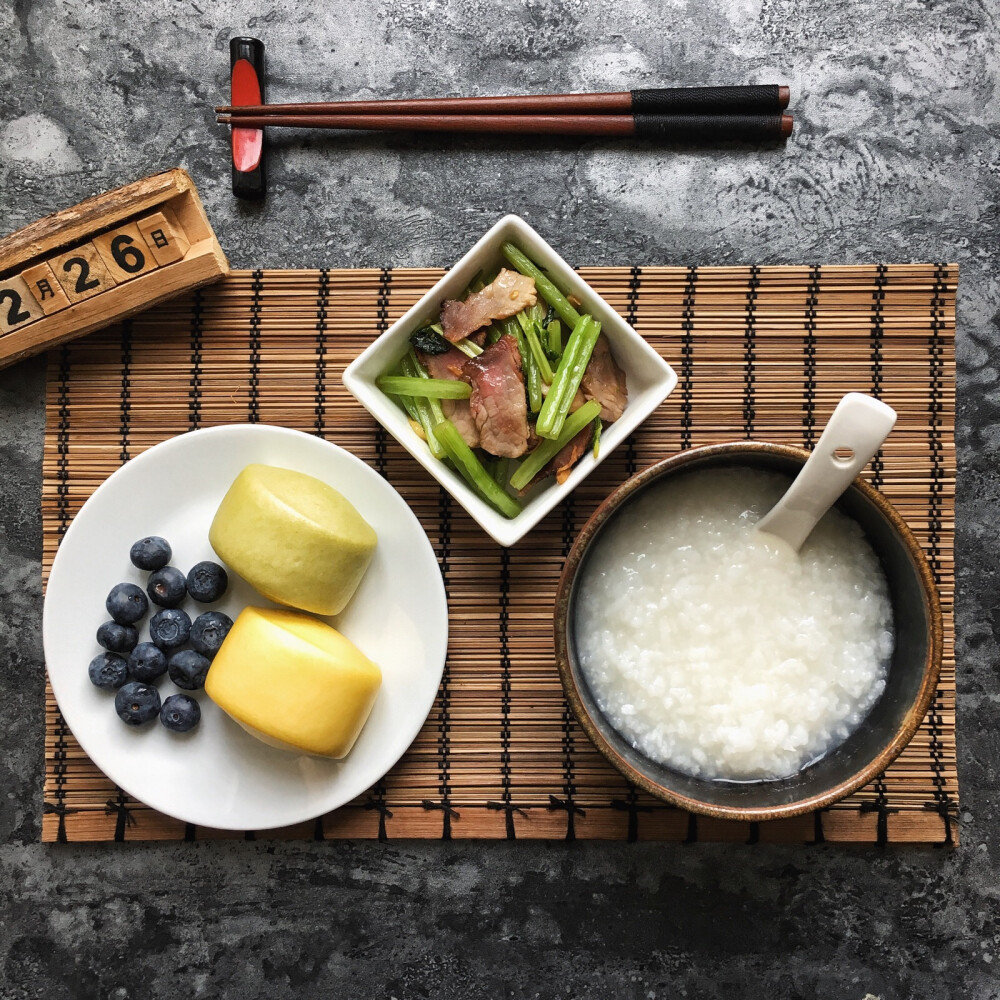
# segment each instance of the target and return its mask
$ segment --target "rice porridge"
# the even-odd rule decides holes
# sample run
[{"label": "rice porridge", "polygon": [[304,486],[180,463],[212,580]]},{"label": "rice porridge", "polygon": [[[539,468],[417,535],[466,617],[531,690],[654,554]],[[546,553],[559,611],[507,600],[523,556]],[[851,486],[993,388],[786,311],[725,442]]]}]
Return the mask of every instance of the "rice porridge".
[{"label": "rice porridge", "polygon": [[740,780],[778,778],[792,774],[841,743],[859,726],[882,693],[893,648],[892,611],[884,573],[857,523],[832,509],[813,531],[797,557],[752,528],[786,490],[791,480],[779,474],[741,468],[697,471],[648,488],[605,528],[583,566],[576,596],[576,644],[580,666],[599,707],[618,732],[645,755],[691,776]]}]

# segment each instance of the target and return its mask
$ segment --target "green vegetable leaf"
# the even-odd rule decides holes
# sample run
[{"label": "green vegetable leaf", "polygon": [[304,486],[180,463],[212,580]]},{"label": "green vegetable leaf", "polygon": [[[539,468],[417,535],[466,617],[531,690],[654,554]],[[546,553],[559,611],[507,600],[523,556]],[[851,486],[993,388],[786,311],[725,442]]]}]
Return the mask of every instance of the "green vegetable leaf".
[{"label": "green vegetable leaf", "polygon": [[429,355],[436,355],[446,353],[451,347],[450,343],[439,333],[428,326],[415,331],[410,338],[410,343],[416,348]]}]

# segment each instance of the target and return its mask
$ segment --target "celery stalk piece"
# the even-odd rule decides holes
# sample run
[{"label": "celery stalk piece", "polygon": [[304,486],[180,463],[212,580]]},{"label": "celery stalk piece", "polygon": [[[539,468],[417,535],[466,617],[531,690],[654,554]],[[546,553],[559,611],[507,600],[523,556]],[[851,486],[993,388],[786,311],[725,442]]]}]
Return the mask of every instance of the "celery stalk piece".
[{"label": "celery stalk piece", "polygon": [[504,491],[489,474],[463,439],[455,426],[448,419],[435,426],[435,432],[442,446],[460,474],[479,495],[508,518],[515,518],[521,511],[521,505]]},{"label": "celery stalk piece", "polygon": [[[430,379],[429,374],[419,361],[412,346],[402,362],[409,370],[404,367],[404,374],[408,376]],[[432,397],[427,397],[434,424],[445,419],[439,400]]]},{"label": "celery stalk piece", "polygon": [[378,378],[375,382],[384,393],[406,394],[415,397],[425,397],[439,399],[459,399],[468,398],[471,394],[471,387],[468,383],[458,380],[385,375]]},{"label": "celery stalk piece", "polygon": [[466,337],[461,340],[454,342],[453,346],[468,357],[476,357],[483,353],[483,349],[471,340]]},{"label": "celery stalk piece", "polygon": [[540,471],[579,433],[600,414],[600,404],[593,400],[586,403],[566,418],[562,431],[556,439],[543,441],[525,458],[510,479],[510,485],[519,490],[523,490]]},{"label": "celery stalk piece", "polygon": [[536,430],[540,436],[551,439],[559,437],[565,420],[581,382],[601,329],[600,324],[588,315],[581,318],[571,333],[549,390],[539,414]]},{"label": "celery stalk piece", "polygon": [[527,310],[523,310],[515,316],[521,328],[527,345],[538,368],[541,379],[548,385],[552,383],[553,373],[548,358],[543,349],[537,334],[537,324],[526,315]]},{"label": "celery stalk piece", "polygon": [[592,450],[595,461],[599,457],[600,447],[600,442],[603,424],[599,416],[594,422],[593,439]]},{"label": "celery stalk piece", "polygon": [[538,413],[543,405],[543,398],[540,373],[524,334],[517,323],[508,319],[509,331],[516,341],[521,358],[522,366],[528,398],[529,408],[532,413]]},{"label": "celery stalk piece", "polygon": [[[424,431],[428,446],[433,456],[439,459],[444,459],[445,453],[434,434],[434,425],[444,418],[442,409],[438,400],[426,397],[418,398],[411,398],[417,410],[417,419]],[[400,369],[405,377],[420,378],[430,378],[417,360],[413,348],[402,358],[399,364]]]},{"label": "celery stalk piece", "polygon": [[502,254],[520,273],[533,279],[539,294],[556,312],[568,326],[573,327],[580,321],[580,315],[567,298],[557,287],[521,250],[511,243],[504,243],[501,248]]},{"label": "celery stalk piece", "polygon": [[412,420],[419,422],[417,410],[414,400],[410,396],[403,394],[387,393],[390,399],[398,406],[405,411]]},{"label": "celery stalk piece", "polygon": [[546,330],[547,336],[547,350],[552,357],[558,359],[562,352],[562,333],[561,324],[558,319],[554,319],[548,326]]}]

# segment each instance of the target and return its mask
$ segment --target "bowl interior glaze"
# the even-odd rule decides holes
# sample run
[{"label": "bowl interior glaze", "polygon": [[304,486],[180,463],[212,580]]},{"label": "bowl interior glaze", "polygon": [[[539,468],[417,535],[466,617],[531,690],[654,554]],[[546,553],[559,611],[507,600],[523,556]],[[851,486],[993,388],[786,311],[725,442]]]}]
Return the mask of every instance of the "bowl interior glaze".
[{"label": "bowl interior glaze", "polygon": [[630,745],[603,716],[577,662],[575,584],[604,529],[649,486],[708,468],[744,468],[796,475],[809,453],[796,448],[753,442],[695,448],[643,470],[608,497],[585,527],[572,550],[560,582],[556,608],[556,648],[563,685],[580,723],[604,755],[641,788],[686,809],[714,816],[755,821],[799,814],[829,804],[859,788],[885,769],[912,737],[928,707],[941,665],[941,627],[940,606],[927,562],[915,538],[884,496],[859,479],[842,496],[836,507],[859,523],[880,560],[889,584],[894,618],[895,644],[885,691],[864,722],[844,743],[790,778],[766,781],[731,781],[693,778],[652,760]]}]

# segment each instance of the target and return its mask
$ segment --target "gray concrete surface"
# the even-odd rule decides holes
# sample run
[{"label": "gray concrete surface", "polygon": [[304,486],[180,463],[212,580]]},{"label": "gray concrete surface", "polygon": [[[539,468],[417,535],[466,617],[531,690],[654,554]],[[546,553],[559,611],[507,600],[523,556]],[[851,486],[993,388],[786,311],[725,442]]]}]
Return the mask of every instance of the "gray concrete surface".
[{"label": "gray concrete surface", "polygon": [[[581,264],[953,260],[962,265],[959,305],[958,649],[962,844],[959,850],[650,845],[231,843],[56,848],[39,844],[43,737],[39,511],[43,370],[33,361],[0,375],[0,998],[315,997],[502,997],[986,998],[1000,996],[1000,858],[998,790],[996,532],[1000,495],[995,468],[1000,439],[998,372],[998,8],[995,2],[724,0],[572,0],[499,3],[198,0],[0,0],[0,232],[103,189],[178,163],[192,172],[234,266],[449,264],[498,214],[517,210]],[[230,35],[256,33],[269,45],[273,98],[628,88],[655,84],[786,80],[792,85],[798,129],[785,150],[679,152],[598,142],[325,137],[281,140],[273,158],[272,195],[264,206],[239,205],[230,197],[225,134],[213,124],[210,106],[225,97]]]}]

